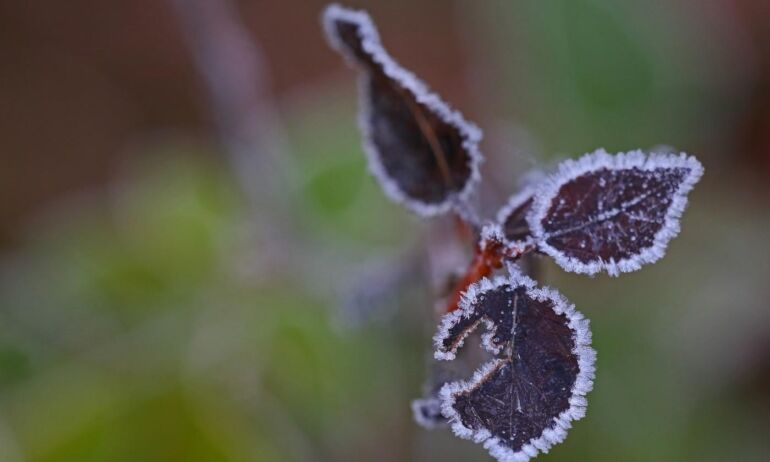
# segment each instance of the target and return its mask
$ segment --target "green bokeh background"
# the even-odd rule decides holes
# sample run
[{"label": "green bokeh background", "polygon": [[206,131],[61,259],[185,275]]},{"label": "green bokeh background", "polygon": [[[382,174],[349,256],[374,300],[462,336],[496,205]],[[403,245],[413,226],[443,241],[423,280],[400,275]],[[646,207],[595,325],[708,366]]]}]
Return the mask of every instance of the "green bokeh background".
[{"label": "green bokeh background", "polygon": [[[4,252],[0,265],[0,461],[489,461],[482,447],[455,438],[447,430],[428,432],[412,423],[409,401],[420,395],[430,353],[433,305],[425,277],[410,281],[369,308],[373,319],[350,324],[340,301],[356,282],[358,269],[395,256],[422,255],[428,241],[447,234],[448,224],[440,220],[424,222],[386,200],[367,173],[354,121],[355,99],[351,74],[315,90],[313,96],[282,110],[288,171],[276,171],[281,187],[262,199],[276,207],[257,209],[245,197],[218,146],[172,135],[130,150],[130,161],[104,193],[85,192],[63,198],[31,218],[21,244]],[[599,368],[586,419],[575,424],[566,441],[540,459],[552,461],[764,461],[770,459],[770,276],[768,172],[749,172],[731,139],[750,79],[740,72],[744,57],[731,55],[728,43],[742,31],[713,28],[714,20],[693,2],[620,2],[592,0],[454,2],[458,18],[465,12],[481,57],[495,63],[492,113],[498,132],[525,133],[530,156],[543,165],[602,146],[612,151],[668,144],[696,153],[706,166],[706,175],[694,192],[679,235],[662,262],[621,278],[571,276],[544,260],[543,282],[558,288],[591,319]],[[508,151],[495,146],[483,173],[510,181],[522,171],[493,169],[527,161],[505,159]],[[409,2],[359,2],[364,6],[410,15]],[[382,26],[385,44],[398,29]]]}]

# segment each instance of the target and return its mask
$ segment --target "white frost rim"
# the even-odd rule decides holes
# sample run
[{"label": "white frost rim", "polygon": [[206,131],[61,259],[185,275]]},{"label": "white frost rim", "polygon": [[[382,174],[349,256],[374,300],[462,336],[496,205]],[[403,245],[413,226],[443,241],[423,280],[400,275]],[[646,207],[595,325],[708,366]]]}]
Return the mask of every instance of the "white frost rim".
[{"label": "white frost rim", "polygon": [[[466,330],[454,348],[447,351],[443,351],[443,342],[449,336],[451,328],[462,318],[470,318],[474,313],[474,306],[478,301],[479,296],[484,293],[506,284],[510,284],[513,288],[524,285],[529,289],[535,288],[536,282],[517,271],[507,276],[498,276],[493,279],[483,278],[477,282],[470,285],[462,295],[458,304],[458,309],[443,315],[439,323],[437,331],[433,338],[435,350],[434,358],[438,360],[455,360],[457,351],[464,345],[465,339],[478,328],[477,324]],[[499,354],[502,350],[491,341],[494,336],[494,324],[487,317],[482,317],[479,322],[484,324],[485,332],[481,335],[482,347],[493,354]],[[482,231],[482,242],[488,239],[500,239],[496,233],[500,227],[487,225]],[[513,281],[517,281],[517,285],[513,285]]]},{"label": "white frost rim", "polygon": [[[483,225],[479,239],[479,247],[483,249],[493,243],[500,243],[511,253],[521,255],[527,247],[534,245],[534,239],[530,236],[525,239],[519,240],[508,240],[505,235],[502,224],[498,223],[492,223],[488,222]],[[506,264],[512,263],[510,259],[505,259]]]},{"label": "white frost rim", "polygon": [[516,274],[509,277],[499,276],[492,280],[484,279],[474,287],[472,292],[469,288],[468,303],[472,303],[483,292],[508,284],[515,288],[523,286],[527,288],[527,295],[539,301],[552,301],[554,312],[567,316],[569,328],[573,331],[574,346],[573,351],[577,358],[579,370],[569,398],[570,407],[552,419],[554,424],[544,430],[541,435],[532,439],[516,453],[504,445],[486,429],[478,430],[466,427],[453,407],[456,395],[471,390],[477,386],[505,360],[501,359],[494,359],[481,366],[469,380],[448,383],[443,386],[439,394],[442,404],[442,412],[449,422],[454,433],[459,437],[481,443],[499,462],[526,462],[540,452],[547,453],[552,446],[565,440],[572,421],[577,421],[585,416],[587,404],[586,396],[593,388],[596,354],[591,345],[591,334],[588,320],[557,291],[548,287],[538,288],[533,280],[521,274]]},{"label": "white frost rim", "polygon": [[[438,360],[455,360],[457,351],[463,346],[466,337],[477,329],[477,324],[466,330],[454,348],[448,351],[443,351],[443,341],[449,336],[451,327],[463,318],[470,318],[474,312],[473,306],[478,299],[479,295],[502,285],[508,280],[504,277],[499,276],[492,280],[483,277],[480,281],[470,285],[462,295],[457,309],[442,316],[436,333],[433,338],[435,348],[434,358]],[[486,331],[482,336],[482,345],[487,351],[496,354],[501,352],[492,342],[494,324],[485,317],[481,317],[480,323],[484,323]],[[485,231],[495,228],[484,227]]]},{"label": "white frost rim", "polygon": [[421,398],[413,400],[411,405],[414,421],[424,428],[431,430],[444,426],[444,422],[438,422],[424,417],[422,411],[423,408],[427,408],[434,409],[441,413],[441,401],[437,398],[430,397],[426,398]]},{"label": "white frost rim", "polygon": [[[687,195],[702,176],[704,170],[702,164],[695,158],[684,153],[676,154],[645,153],[639,150],[610,155],[603,149],[599,149],[576,160],[569,159],[559,164],[558,170],[539,184],[527,221],[540,250],[549,255],[566,271],[592,275],[604,270],[611,276],[617,276],[623,272],[631,272],[640,269],[644,264],[653,263],[663,257],[668,242],[680,232],[679,220],[687,205]],[[584,174],[603,168],[618,170],[636,168],[643,170],[654,170],[660,168],[688,168],[689,172],[675,192],[661,228],[655,235],[652,246],[644,249],[637,255],[616,261],[614,259],[584,263],[573,257],[569,257],[546,242],[548,237],[543,229],[541,220],[545,217],[552,200],[564,184]]]},{"label": "white frost rim", "polygon": [[334,25],[338,20],[356,24],[360,30],[362,48],[381,66],[384,73],[413,95],[418,103],[428,108],[445,122],[457,128],[463,141],[462,145],[470,156],[470,177],[461,191],[449,197],[443,202],[437,204],[424,202],[408,197],[388,175],[381,161],[381,156],[371,138],[371,132],[368,122],[370,111],[366,71],[359,74],[359,107],[358,124],[363,136],[363,147],[368,159],[369,170],[378,181],[388,197],[395,202],[402,204],[419,215],[428,217],[444,213],[466,201],[480,180],[480,165],[483,159],[478,147],[482,137],[482,132],[476,125],[465,120],[459,111],[452,108],[437,95],[430,90],[427,85],[410,71],[400,66],[387,52],[382,45],[374,23],[366,12],[342,7],[333,3],[324,10],[322,22],[328,42],[336,50],[341,53],[352,67],[359,67],[356,59],[338,36]]},{"label": "white frost rim", "polygon": [[535,194],[535,187],[531,185],[525,187],[520,191],[510,196],[505,205],[501,207],[496,216],[496,221],[499,223],[503,223],[513,210],[519,207],[531,197]]},{"label": "white frost rim", "polygon": [[513,211],[535,195],[536,190],[534,185],[527,185],[519,192],[510,196],[505,205],[504,204],[497,213],[495,221],[499,228],[499,233],[502,238],[501,242],[503,242],[508,248],[516,247],[520,247],[529,243],[531,239],[517,240],[511,241],[505,236],[504,229],[505,222],[508,217]]}]

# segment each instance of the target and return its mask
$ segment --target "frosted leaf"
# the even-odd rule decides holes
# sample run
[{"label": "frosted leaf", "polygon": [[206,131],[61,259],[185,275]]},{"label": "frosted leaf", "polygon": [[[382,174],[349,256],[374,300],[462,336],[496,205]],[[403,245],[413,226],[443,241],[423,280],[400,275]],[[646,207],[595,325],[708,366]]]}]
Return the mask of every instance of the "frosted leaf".
[{"label": "frosted leaf", "polygon": [[[473,290],[474,294],[463,302],[464,320],[478,317],[474,312],[499,313],[493,321],[498,331],[504,332],[505,346],[502,350],[504,354],[481,367],[470,380],[448,383],[441,389],[442,410],[458,436],[480,443],[499,461],[526,461],[564,439],[572,421],[585,415],[586,395],[592,387],[594,372],[595,353],[590,346],[590,333],[587,320],[557,292],[547,288],[538,289],[532,280],[520,275],[481,281]],[[445,330],[452,332],[452,324]]]},{"label": "frosted leaf", "polygon": [[472,285],[467,289],[459,303],[459,308],[443,317],[434,340],[436,359],[453,360],[456,356],[457,350],[463,345],[465,338],[477,328],[482,322],[485,326],[487,331],[482,337],[482,345],[487,351],[497,354],[510,342],[512,337],[513,313],[512,304],[515,298],[510,297],[514,287],[506,286],[493,290],[493,282],[485,277],[479,282]]},{"label": "frosted leaf", "polygon": [[652,263],[663,257],[667,243],[679,233],[679,219],[686,206],[687,195],[702,175],[703,167],[696,159],[685,154],[645,154],[639,151],[610,155],[602,149],[576,160],[568,160],[560,164],[558,171],[541,184],[527,219],[539,249],[553,257],[564,270],[580,273],[594,274],[603,270],[612,275],[636,270],[646,263]]},{"label": "frosted leaf", "polygon": [[324,27],[331,46],[341,53],[359,72],[360,105],[359,124],[364,137],[364,147],[368,156],[370,169],[389,197],[423,216],[428,216],[443,213],[465,201],[480,178],[479,167],[481,156],[477,148],[482,134],[476,126],[464,120],[461,114],[447,105],[413,74],[396,63],[382,47],[377,31],[368,14],[332,5],[325,10],[323,17]]},{"label": "frosted leaf", "polygon": [[423,386],[423,393],[421,398],[412,401],[411,406],[414,419],[421,427],[430,430],[448,427],[448,422],[442,413],[439,393],[445,384],[456,381],[473,374],[477,364],[489,360],[491,356],[478,350],[467,352],[455,361],[430,361],[426,380]]},{"label": "frosted leaf", "polygon": [[441,403],[440,399],[436,397],[428,397],[413,400],[411,406],[413,414],[414,420],[422,427],[430,430],[441,427],[446,426],[448,420],[442,415]]},{"label": "frosted leaf", "polygon": [[526,218],[532,206],[534,190],[532,187],[526,187],[525,189],[509,198],[507,203],[500,209],[497,215],[497,222],[501,227],[503,236],[508,243],[525,241],[532,235]]}]

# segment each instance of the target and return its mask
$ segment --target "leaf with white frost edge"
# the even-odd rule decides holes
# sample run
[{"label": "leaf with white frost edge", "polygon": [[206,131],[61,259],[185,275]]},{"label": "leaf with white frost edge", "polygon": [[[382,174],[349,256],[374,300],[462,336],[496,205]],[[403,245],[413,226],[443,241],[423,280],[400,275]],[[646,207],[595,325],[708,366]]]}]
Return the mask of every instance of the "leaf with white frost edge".
[{"label": "leaf with white frost edge", "polygon": [[[463,310],[468,311],[473,305],[489,302],[489,293],[507,293],[512,303],[503,303],[515,313],[511,329],[512,335],[505,356],[488,362],[479,369],[470,380],[448,383],[441,390],[442,412],[449,420],[456,435],[483,444],[492,456],[503,462],[524,462],[564,440],[572,422],[584,416],[587,403],[585,396],[593,386],[595,352],[590,346],[591,336],[587,320],[557,292],[549,288],[537,288],[533,280],[518,274],[508,277],[499,277],[491,281],[485,279],[470,291],[472,296],[463,300]],[[444,318],[452,318],[453,313]]]},{"label": "leaf with white frost edge", "polygon": [[441,402],[439,398],[431,396],[429,397],[416,399],[412,401],[411,405],[414,421],[424,428],[430,430],[447,426],[447,420],[442,413]]},{"label": "leaf with white frost edge", "polygon": [[387,196],[422,216],[432,216],[460,207],[467,199],[480,179],[479,166],[482,160],[478,147],[481,137],[481,131],[429,89],[420,79],[394,61],[381,44],[376,28],[367,13],[330,4],[323,13],[323,24],[330,45],[344,56],[348,62],[360,71],[359,87],[360,95],[359,125],[364,137],[364,147],[368,157],[370,170],[382,186]]},{"label": "leaf with white frost edge", "polygon": [[564,270],[591,275],[603,271],[614,276],[639,269],[645,264],[656,262],[664,255],[667,243],[679,233],[679,220],[687,204],[687,195],[703,174],[703,167],[695,158],[684,154],[648,154],[638,151],[610,155],[602,149],[575,160],[561,162],[557,172],[550,176],[538,187],[532,207],[527,218],[539,250],[551,256]]},{"label": "leaf with white frost edge", "polygon": [[[500,309],[489,303],[478,303],[480,294],[490,291],[493,287],[493,282],[486,277],[469,286],[463,294],[456,310],[443,316],[434,339],[435,352],[434,357],[439,360],[454,360],[457,352],[462,346],[465,340],[482,322],[485,326],[487,332],[482,335],[482,347],[493,354],[499,354],[506,344],[510,341],[513,318],[513,312],[509,309]],[[487,230],[495,228],[485,228]]]},{"label": "leaf with white frost edge", "polygon": [[496,222],[500,227],[502,236],[506,245],[522,244],[531,238],[531,231],[526,218],[531,208],[534,198],[535,188],[532,186],[528,186],[519,192],[511,196],[506,203],[498,212],[496,218]]}]

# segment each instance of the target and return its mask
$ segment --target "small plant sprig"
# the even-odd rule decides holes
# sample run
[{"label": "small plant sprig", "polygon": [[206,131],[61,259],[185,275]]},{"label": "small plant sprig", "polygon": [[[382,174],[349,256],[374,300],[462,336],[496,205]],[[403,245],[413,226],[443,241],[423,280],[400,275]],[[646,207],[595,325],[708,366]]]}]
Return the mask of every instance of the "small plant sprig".
[{"label": "small plant sprig", "polygon": [[615,277],[661,259],[669,241],[679,233],[679,220],[687,202],[687,195],[703,174],[703,166],[692,156],[634,151],[612,155],[601,149],[575,160],[565,160],[550,174],[511,197],[492,221],[480,225],[469,200],[480,180],[480,130],[428,89],[414,74],[397,64],[384,49],[368,14],[331,4],[323,13],[323,26],[331,46],[359,71],[360,108],[359,121],[370,169],[388,197],[424,217],[453,212],[476,234],[475,254],[464,277],[458,281],[434,336],[435,359],[454,361],[466,338],[483,323],[482,348],[492,357],[468,379],[444,383],[436,395],[413,402],[416,421],[429,428],[447,419],[456,435],[480,443],[500,462],[524,462],[564,440],[572,422],[585,416],[586,396],[593,386],[595,358],[588,320],[556,290],[539,285],[520,271],[516,262],[532,252],[549,255],[563,270],[590,275],[603,272]]}]

